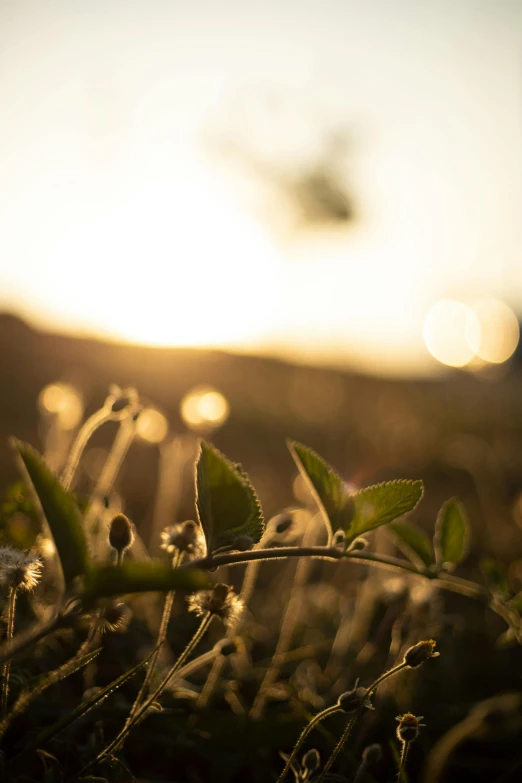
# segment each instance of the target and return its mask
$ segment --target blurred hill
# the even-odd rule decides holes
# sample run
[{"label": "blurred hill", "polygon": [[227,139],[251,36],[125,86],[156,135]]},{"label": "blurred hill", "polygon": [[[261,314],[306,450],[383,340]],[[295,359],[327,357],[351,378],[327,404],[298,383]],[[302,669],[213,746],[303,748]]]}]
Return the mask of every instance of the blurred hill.
[{"label": "blurred hill", "polygon": [[[416,518],[430,527],[441,501],[456,494],[466,502],[480,545],[500,557],[522,551],[522,533],[514,523],[522,519],[522,371],[515,365],[503,368],[501,374],[487,376],[456,371],[435,379],[409,380],[384,379],[352,373],[298,366],[279,361],[205,350],[138,347],[38,332],[11,315],[0,315],[0,354],[2,383],[0,394],[0,473],[3,486],[16,478],[16,468],[6,439],[12,434],[41,448],[37,398],[42,387],[55,380],[67,381],[81,388],[89,414],[102,404],[110,383],[136,387],[143,398],[159,407],[168,418],[172,434],[186,431],[179,412],[180,399],[194,386],[205,383],[216,387],[229,401],[231,413],[225,425],[211,436],[214,443],[232,459],[241,462],[257,487],[267,516],[296,501],[291,489],[295,472],[284,441],[289,436],[314,447],[351,482],[365,484],[396,477],[425,479],[427,493]],[[158,448],[137,443],[130,451],[121,476],[120,488],[130,514],[143,521],[150,517],[156,483]],[[95,440],[104,446],[115,435],[109,424]],[[188,474],[184,514],[191,514],[190,478]]]}]

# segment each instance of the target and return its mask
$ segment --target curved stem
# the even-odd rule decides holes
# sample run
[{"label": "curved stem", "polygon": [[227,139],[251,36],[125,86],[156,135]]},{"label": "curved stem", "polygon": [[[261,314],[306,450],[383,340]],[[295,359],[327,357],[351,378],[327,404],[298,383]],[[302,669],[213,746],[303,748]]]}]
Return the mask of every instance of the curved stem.
[{"label": "curved stem", "polygon": [[[10,660],[7,660],[4,664],[2,674],[2,686],[0,708],[2,719],[5,719],[7,712],[7,707],[10,671]],[[9,644],[13,638],[15,610],[17,593],[17,588],[11,587],[9,595],[8,614],[7,637],[7,643]]]},{"label": "curved stem", "polygon": [[314,727],[321,721],[333,713],[340,711],[340,707],[336,704],[324,710],[316,715],[306,726],[299,737],[289,758],[288,759],[285,767],[278,779],[276,783],[282,783],[298,753],[307,737]]},{"label": "curved stem", "polygon": [[65,489],[69,490],[72,484],[76,470],[86,445],[93,434],[100,426],[110,420],[112,416],[110,409],[103,407],[97,411],[90,417],[86,421],[81,428],[74,442],[68,459],[62,474],[62,484]]},{"label": "curved stem", "polygon": [[353,783],[362,783],[368,767],[366,760],[363,759],[357,770]]},{"label": "curved stem", "polygon": [[[152,657],[143,682],[132,707],[127,722],[133,718],[146,695],[155,671],[161,647],[165,643],[167,635],[168,626],[171,615],[175,597],[175,591],[169,591],[166,596],[156,643],[157,649]],[[182,560],[183,554],[177,551],[172,562],[173,568],[178,567]]]},{"label": "curved stem", "polygon": [[339,754],[343,748],[350,734],[351,730],[364,708],[364,702],[379,685],[385,680],[389,678],[405,668],[409,668],[408,664],[403,662],[384,673],[367,688],[364,697],[361,701],[361,703],[353,717],[348,723],[339,741],[333,751],[319,777],[316,783],[322,783],[325,777]]},{"label": "curved stem", "polygon": [[155,691],[136,712],[132,720],[126,725],[112,742],[91,762],[78,773],[73,779],[74,780],[83,775],[112,753],[115,749],[121,745],[135,725],[137,725],[141,719],[149,709],[152,703],[158,699],[175,675],[183,665],[194,649],[198,645],[209,626],[213,616],[209,611],[204,617],[198,629],[185,649],[169,672]]},{"label": "curved stem", "polygon": [[491,598],[488,590],[477,583],[448,574],[434,574],[420,571],[411,563],[403,559],[367,552],[350,552],[346,553],[334,547],[321,546],[278,547],[240,552],[221,553],[185,563],[181,568],[193,567],[210,570],[225,565],[234,565],[257,560],[266,560],[306,556],[327,559],[354,561],[389,570],[407,572],[434,582],[440,587],[459,594],[489,603]]}]

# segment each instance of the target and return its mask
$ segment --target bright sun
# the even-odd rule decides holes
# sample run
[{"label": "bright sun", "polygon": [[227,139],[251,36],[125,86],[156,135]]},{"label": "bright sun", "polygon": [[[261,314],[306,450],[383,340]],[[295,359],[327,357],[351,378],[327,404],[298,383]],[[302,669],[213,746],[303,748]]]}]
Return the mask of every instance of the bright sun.
[{"label": "bright sun", "polygon": [[84,220],[72,222],[67,231],[49,246],[42,284],[46,290],[46,300],[52,308],[83,327],[101,329],[107,335],[147,344],[184,346],[254,344],[263,337],[272,320],[271,313],[276,308],[278,261],[275,250],[259,225],[238,209],[207,172],[190,171],[190,175],[141,183],[137,189],[114,205],[102,203],[97,210],[87,210]]}]

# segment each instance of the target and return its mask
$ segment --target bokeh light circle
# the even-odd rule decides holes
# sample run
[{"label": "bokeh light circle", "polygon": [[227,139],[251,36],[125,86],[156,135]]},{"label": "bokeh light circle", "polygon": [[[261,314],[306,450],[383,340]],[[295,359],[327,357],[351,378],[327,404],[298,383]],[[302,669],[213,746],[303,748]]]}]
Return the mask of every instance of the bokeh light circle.
[{"label": "bokeh light circle", "polygon": [[46,385],[41,391],[38,398],[38,408],[45,415],[54,415],[58,417],[61,425],[64,429],[74,429],[81,421],[83,414],[83,401],[80,392],[73,386],[67,383],[57,382]]},{"label": "bokeh light circle", "polygon": [[154,444],[162,442],[168,434],[169,427],[166,417],[158,410],[152,407],[148,407],[141,411],[136,423],[136,433],[141,439],[149,443]]},{"label": "bokeh light circle", "polygon": [[468,340],[471,347],[477,355],[483,360],[490,363],[499,364],[505,362],[514,352],[519,342],[520,332],[518,321],[514,312],[502,300],[491,298],[483,298],[472,307],[479,324],[479,331],[473,330],[468,334]]},{"label": "bokeh light circle", "polygon": [[481,331],[478,319],[472,308],[459,301],[448,299],[441,299],[429,311],[425,319],[423,331],[424,340],[427,348],[431,355],[441,363],[451,367],[464,367],[471,362],[475,355],[472,345],[480,340]]},{"label": "bokeh light circle", "polygon": [[202,386],[193,389],[184,396],[180,405],[180,410],[183,421],[190,429],[209,428],[216,428],[222,425],[228,417],[229,413],[229,404],[225,397],[218,391],[212,387]]}]

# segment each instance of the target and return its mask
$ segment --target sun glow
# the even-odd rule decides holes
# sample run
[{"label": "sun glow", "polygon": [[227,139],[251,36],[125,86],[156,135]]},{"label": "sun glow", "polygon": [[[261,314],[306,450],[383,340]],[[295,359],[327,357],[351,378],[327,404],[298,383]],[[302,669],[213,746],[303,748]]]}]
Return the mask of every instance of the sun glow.
[{"label": "sun glow", "polygon": [[270,314],[277,304],[277,256],[269,240],[258,224],[231,204],[210,175],[195,167],[184,175],[142,182],[135,191],[117,203],[103,204],[96,210],[85,208],[82,219],[72,220],[66,231],[49,244],[36,295],[45,291],[45,306],[74,324],[89,330],[101,328],[107,336],[153,345],[203,346],[253,344],[262,338],[271,320]]}]

